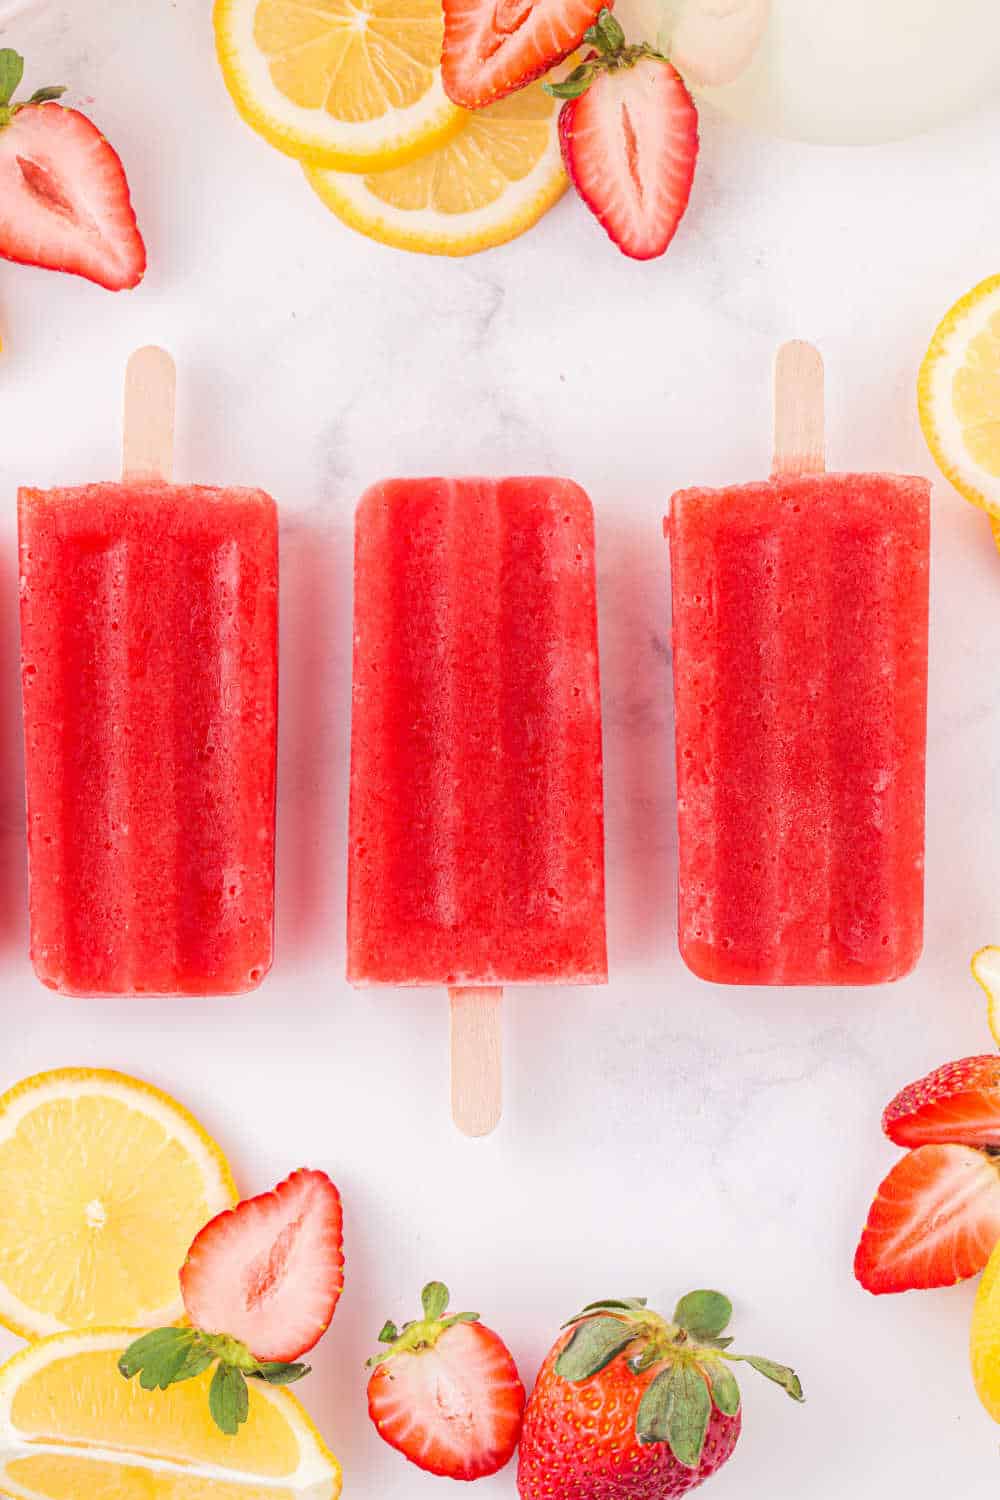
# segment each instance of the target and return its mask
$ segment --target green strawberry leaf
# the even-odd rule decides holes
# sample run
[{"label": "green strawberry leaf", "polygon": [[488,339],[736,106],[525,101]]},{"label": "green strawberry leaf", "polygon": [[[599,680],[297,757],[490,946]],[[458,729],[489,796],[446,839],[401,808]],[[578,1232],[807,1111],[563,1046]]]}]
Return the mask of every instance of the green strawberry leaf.
[{"label": "green strawberry leaf", "polygon": [[689,1293],[678,1302],[673,1320],[697,1341],[719,1337],[731,1321],[733,1310],[730,1300],[719,1292],[710,1290],[698,1290]]},{"label": "green strawberry leaf", "polygon": [[422,1303],[425,1320],[430,1321],[438,1321],[447,1309],[450,1294],[447,1287],[442,1282],[431,1282],[424,1287],[422,1294]]},{"label": "green strawberry leaf", "polygon": [[196,1343],[192,1348],[182,1366],[174,1375],[172,1383],[179,1383],[196,1377],[208,1369],[213,1363],[216,1357],[209,1348],[201,1347]]},{"label": "green strawberry leaf", "polygon": [[594,24],[585,33],[584,40],[606,55],[612,55],[624,48],[626,39],[622,28],[609,9],[603,8]]},{"label": "green strawberry leaf", "polygon": [[60,99],[67,91],[65,86],[48,86],[36,90],[31,96],[27,103],[36,104],[51,102]]},{"label": "green strawberry leaf", "polygon": [[556,1361],[555,1371],[563,1378],[574,1383],[586,1380],[601,1371],[639,1335],[639,1330],[635,1325],[614,1317],[593,1316],[581,1322]]},{"label": "green strawberry leaf", "polygon": [[563,1329],[572,1327],[593,1312],[626,1312],[640,1315],[647,1306],[647,1298],[633,1298],[631,1299],[610,1299],[593,1302],[585,1306],[580,1313],[561,1325]]},{"label": "green strawberry leaf", "polygon": [[474,1323],[480,1321],[480,1314],[467,1312],[451,1315],[441,1320],[442,1328],[448,1328],[460,1323]]},{"label": "green strawberry leaf", "polygon": [[185,1370],[195,1353],[199,1334],[192,1328],[171,1328],[152,1330],[129,1345],[120,1358],[118,1364],[119,1371],[128,1380],[139,1374],[140,1384],[144,1390],[167,1389],[172,1383],[192,1377]]},{"label": "green strawberry leaf", "polygon": [[570,100],[578,98],[587,91],[595,77],[595,69],[590,63],[584,63],[579,65],[561,81],[555,83],[545,82],[542,89],[554,98],[562,100]]},{"label": "green strawberry leaf", "polygon": [[679,1463],[690,1469],[697,1469],[701,1461],[712,1405],[708,1384],[698,1367],[684,1364],[675,1367],[672,1373],[672,1398],[668,1418],[668,1440],[672,1453]]},{"label": "green strawberry leaf", "polygon": [[249,1393],[247,1383],[242,1372],[235,1366],[219,1362],[209,1390],[209,1404],[212,1417],[219,1429],[227,1436],[236,1436],[239,1428],[247,1419],[249,1411]]},{"label": "green strawberry leaf", "polygon": [[257,1370],[250,1372],[253,1379],[259,1379],[273,1386],[282,1386],[297,1382],[311,1373],[311,1367],[301,1362],[262,1362]]},{"label": "green strawberry leaf", "polygon": [[389,1320],[383,1326],[378,1336],[378,1342],[385,1344],[394,1344],[399,1337],[399,1332],[393,1321]]},{"label": "green strawberry leaf", "polygon": [[723,1415],[733,1418],[740,1409],[741,1397],[738,1382],[727,1366],[720,1361],[706,1362],[706,1368],[711,1384],[711,1391],[714,1404]]},{"label": "green strawberry leaf", "polygon": [[734,1338],[727,1336],[725,1337],[703,1337],[698,1340],[699,1343],[709,1348],[721,1350],[726,1350],[733,1344]]},{"label": "green strawberry leaf", "polygon": [[588,1304],[583,1310],[584,1313],[596,1310],[606,1310],[615,1309],[639,1312],[647,1307],[647,1298],[628,1298],[626,1299],[606,1299]]},{"label": "green strawberry leaf", "polygon": [[185,1328],[167,1327],[153,1330],[142,1335],[128,1346],[119,1359],[119,1370],[127,1378],[131,1378],[142,1369],[145,1363],[155,1360],[161,1353],[170,1351],[179,1343],[189,1346],[193,1343],[195,1335],[193,1330]]},{"label": "green strawberry leaf", "polygon": [[640,1403],[636,1420],[636,1435],[641,1446],[667,1443],[678,1462],[690,1469],[697,1469],[700,1464],[710,1417],[712,1403],[705,1377],[696,1366],[684,1363],[663,1370],[648,1387]]},{"label": "green strawberry leaf", "polygon": [[24,58],[12,48],[2,48],[0,52],[0,108],[9,104],[21,82],[24,70]]},{"label": "green strawberry leaf", "polygon": [[209,1404],[212,1418],[223,1433],[233,1436],[247,1419],[249,1408],[248,1376],[277,1387],[294,1383],[310,1373],[310,1366],[299,1362],[257,1361],[244,1344],[224,1335],[210,1335],[194,1328],[163,1328],[146,1333],[129,1345],[119,1359],[119,1371],[128,1380],[138,1374],[144,1390],[166,1390],[169,1386],[198,1376],[217,1364],[209,1390]]},{"label": "green strawberry leaf", "polygon": [[674,1397],[673,1383],[674,1367],[663,1370],[651,1383],[644,1393],[638,1409],[636,1420],[636,1434],[640,1445],[645,1446],[669,1441],[670,1418]]},{"label": "green strawberry leaf", "polygon": [[755,1356],[730,1356],[730,1358],[742,1360],[770,1380],[781,1386],[792,1399],[801,1402],[805,1399],[799,1377],[792,1369],[767,1359]]}]

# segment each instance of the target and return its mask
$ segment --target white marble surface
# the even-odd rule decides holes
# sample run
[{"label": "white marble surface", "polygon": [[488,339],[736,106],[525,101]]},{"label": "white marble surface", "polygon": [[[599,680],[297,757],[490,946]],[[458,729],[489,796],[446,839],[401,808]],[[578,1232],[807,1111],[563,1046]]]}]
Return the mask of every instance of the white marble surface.
[{"label": "white marble surface", "polygon": [[[5,1026],[0,1085],[59,1063],[116,1066],[154,1079],[194,1108],[226,1145],[246,1190],[261,1190],[301,1162],[330,1169],[346,1198],[348,1288],[305,1397],[345,1465],[350,1496],[411,1500],[445,1490],[382,1446],[365,1419],[363,1362],[383,1318],[411,1315],[422,1280],[438,1275],[507,1335],[529,1381],[560,1321],[594,1296],[644,1293],[663,1306],[692,1285],[719,1284],[735,1297],[740,1342],[798,1366],[810,1397],[803,1409],[748,1378],[742,1449],[710,1491],[718,1499],[807,1492],[812,1500],[994,1500],[999,1436],[973,1396],[964,1353],[972,1288],[874,1301],[854,1285],[850,1260],[872,1191],[897,1154],[879,1134],[879,1110],[898,1086],[944,1060],[988,1048],[982,1001],[966,967],[974,947],[1000,939],[996,640],[1000,570],[984,521],[942,484],[936,487],[930,711],[927,950],[914,978],[878,991],[724,991],[693,981],[677,958],[665,548],[659,520],[672,487],[761,475],[768,462],[770,362],[775,341],[798,334],[818,340],[828,360],[831,463],[932,472],[913,410],[914,372],[937,316],[978,278],[1000,270],[999,113],[901,146],[844,152],[770,143],[706,116],[703,160],[690,214],[668,258],[643,268],[621,259],[571,198],[522,242],[466,263],[435,262],[372,246],[327,216],[293,164],[273,153],[236,119],[216,72],[205,0],[50,1],[7,23],[0,36],[29,54],[30,83],[69,82],[125,156],[152,264],[141,290],[116,298],[76,280],[0,264],[0,813],[0,987]],[[121,371],[129,349],[148,340],[169,344],[181,368],[178,476],[267,486],[283,506],[279,961],[262,991],[247,1000],[200,1003],[68,1003],[40,988],[27,965],[16,653],[14,488],[116,474]],[[605,717],[611,987],[597,992],[518,992],[507,1005],[508,1113],[497,1136],[478,1145],[456,1137],[447,1118],[446,1003],[432,994],[353,994],[342,981],[352,506],[363,486],[383,474],[444,471],[563,471],[586,485],[597,505]],[[514,1496],[513,1470],[481,1485],[483,1495]]]}]

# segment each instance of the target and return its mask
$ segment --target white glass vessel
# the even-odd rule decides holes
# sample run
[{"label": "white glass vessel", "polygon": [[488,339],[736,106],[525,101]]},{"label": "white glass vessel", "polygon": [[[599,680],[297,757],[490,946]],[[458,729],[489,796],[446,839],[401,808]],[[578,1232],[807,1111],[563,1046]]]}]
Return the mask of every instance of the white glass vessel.
[{"label": "white glass vessel", "polygon": [[[771,14],[763,41],[750,67],[736,82],[704,93],[728,114],[764,130],[797,139],[834,144],[863,144],[898,139],[959,119],[993,100],[1000,102],[1000,0],[771,0]],[[642,35],[668,49],[674,18],[684,0],[620,0],[615,8],[629,32]]]}]

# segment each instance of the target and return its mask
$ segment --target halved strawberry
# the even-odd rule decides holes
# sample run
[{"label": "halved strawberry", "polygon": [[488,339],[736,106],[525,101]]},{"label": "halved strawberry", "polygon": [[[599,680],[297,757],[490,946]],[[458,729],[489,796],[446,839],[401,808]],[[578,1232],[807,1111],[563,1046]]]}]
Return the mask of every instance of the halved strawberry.
[{"label": "halved strawberry", "polygon": [[468,110],[481,108],[537,79],[576,48],[606,0],[443,0],[445,24],[442,57],[442,81],[451,101]]},{"label": "halved strawberry", "polygon": [[328,1327],[343,1287],[342,1216],[340,1195],[330,1179],[320,1171],[302,1169],[292,1174],[272,1192],[247,1200],[215,1217],[195,1238],[179,1276],[186,1313],[196,1328],[210,1334],[224,1334],[244,1344],[259,1361],[293,1362],[314,1346]]},{"label": "halved strawberry", "polygon": [[10,102],[23,72],[23,59],[11,49],[0,49],[0,258],[76,274],[115,291],[136,286],[146,268],[146,253],[132,207],[127,180],[118,155],[86,116],[53,101],[63,89],[42,89],[23,105]]},{"label": "halved strawberry", "polygon": [[390,1321],[383,1328],[378,1340],[391,1346],[368,1362],[375,1367],[368,1386],[369,1414],[383,1439],[424,1471],[458,1480],[471,1481],[497,1472],[511,1460],[520,1435],[526,1395],[511,1354],[499,1336],[478,1321],[478,1314],[445,1315],[450,1293],[436,1281],[423,1288],[423,1318],[398,1330]]},{"label": "halved strawberry", "polygon": [[605,10],[587,36],[598,49],[563,82],[546,87],[554,96],[565,99],[558,123],[564,164],[576,190],[623,253],[635,259],[652,259],[665,253],[689,203],[699,146],[697,109],[683,81],[671,63],[647,46],[627,46],[621,28],[610,13]]},{"label": "halved strawberry", "polygon": [[913,1147],[925,1144],[946,1143],[1000,1147],[1000,1056],[984,1054],[945,1064],[898,1093],[885,1110],[882,1123],[885,1133],[899,1145]]},{"label": "halved strawberry", "polygon": [[924,1145],[910,1152],[892,1169],[879,1188],[856,1252],[854,1267],[857,1280],[869,1291],[878,1294],[948,1286],[981,1272],[1000,1237],[1000,1158],[965,1145]]}]

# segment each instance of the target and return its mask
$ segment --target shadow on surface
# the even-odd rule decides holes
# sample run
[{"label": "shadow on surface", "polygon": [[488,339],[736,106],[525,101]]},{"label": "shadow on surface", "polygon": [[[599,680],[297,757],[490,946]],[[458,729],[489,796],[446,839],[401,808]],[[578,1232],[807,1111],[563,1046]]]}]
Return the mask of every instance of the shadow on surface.
[{"label": "shadow on surface", "polygon": [[277,963],[296,962],[320,951],[343,967],[351,645],[350,533],[296,521],[281,532],[280,668],[277,866]]},{"label": "shadow on surface", "polygon": [[667,547],[654,514],[637,524],[616,518],[603,527],[599,539],[599,567],[604,724],[610,964],[665,958],[675,951],[676,813],[669,619],[669,572]]}]

